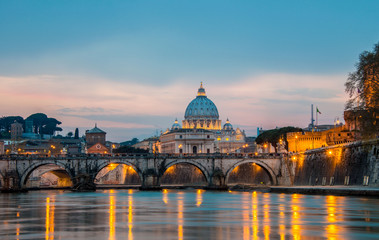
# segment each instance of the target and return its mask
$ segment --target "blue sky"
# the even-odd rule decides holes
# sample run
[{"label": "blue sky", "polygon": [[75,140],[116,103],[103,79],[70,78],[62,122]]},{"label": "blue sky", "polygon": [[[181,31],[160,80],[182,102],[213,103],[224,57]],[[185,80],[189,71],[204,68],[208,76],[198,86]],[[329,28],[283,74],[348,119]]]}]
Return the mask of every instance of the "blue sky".
[{"label": "blue sky", "polygon": [[96,121],[108,134],[108,139],[116,141],[127,140],[134,136],[143,138],[170,127],[175,117],[182,121],[186,106],[195,96],[199,83],[203,81],[209,98],[216,103],[223,123],[228,116],[233,124],[242,128],[250,135],[255,135],[256,126],[267,128],[291,125],[304,127],[309,123],[311,102],[317,105],[322,113],[319,118],[320,123],[332,123],[336,117],[342,118],[345,97],[343,85],[362,51],[371,49],[379,40],[379,1],[92,1],[0,1],[0,84],[4,87],[0,91],[6,104],[0,104],[0,114],[5,115],[21,115],[25,117],[37,111],[47,113],[63,122],[64,133],[78,127],[83,131],[92,127]]}]

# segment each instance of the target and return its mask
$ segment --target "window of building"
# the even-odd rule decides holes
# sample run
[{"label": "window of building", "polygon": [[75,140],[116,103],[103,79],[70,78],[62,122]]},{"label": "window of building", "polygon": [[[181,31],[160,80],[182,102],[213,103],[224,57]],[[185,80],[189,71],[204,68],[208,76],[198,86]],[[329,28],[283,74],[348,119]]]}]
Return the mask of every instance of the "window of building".
[{"label": "window of building", "polygon": [[207,135],[208,140],[210,137],[210,135]]},{"label": "window of building", "polygon": [[207,149],[207,153],[209,154],[210,153],[210,149]]},{"label": "window of building", "polygon": [[182,139],[182,135],[180,135],[180,139]]}]

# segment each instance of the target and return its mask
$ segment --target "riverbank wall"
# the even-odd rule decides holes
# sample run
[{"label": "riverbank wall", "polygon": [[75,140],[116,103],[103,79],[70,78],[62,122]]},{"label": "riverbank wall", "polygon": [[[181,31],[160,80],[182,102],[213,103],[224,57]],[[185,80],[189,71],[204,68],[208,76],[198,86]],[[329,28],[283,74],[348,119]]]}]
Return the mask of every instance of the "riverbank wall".
[{"label": "riverbank wall", "polygon": [[302,153],[294,154],[290,156],[293,168],[293,186],[330,186],[335,185],[379,187],[379,139],[375,139],[368,141],[360,141],[347,144],[343,144],[317,149],[307,151]]}]

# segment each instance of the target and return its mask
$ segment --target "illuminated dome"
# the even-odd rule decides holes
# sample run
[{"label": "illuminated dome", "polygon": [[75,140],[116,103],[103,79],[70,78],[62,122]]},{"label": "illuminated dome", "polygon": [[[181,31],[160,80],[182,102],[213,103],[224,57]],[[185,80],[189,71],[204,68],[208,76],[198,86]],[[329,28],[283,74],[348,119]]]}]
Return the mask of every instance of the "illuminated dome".
[{"label": "illuminated dome", "polygon": [[199,89],[198,90],[197,97],[190,102],[186,109],[185,114],[185,119],[188,120],[205,119],[214,120],[218,120],[219,116],[218,111],[216,106],[206,95],[205,90],[203,87],[202,82],[201,85]]},{"label": "illuminated dome", "polygon": [[179,124],[177,119],[175,119],[175,121],[173,125],[172,126],[171,130],[177,130],[181,129],[181,125]]},{"label": "illuminated dome", "polygon": [[232,125],[229,121],[229,119],[227,119],[227,120],[223,127],[223,130],[233,130],[233,126]]}]

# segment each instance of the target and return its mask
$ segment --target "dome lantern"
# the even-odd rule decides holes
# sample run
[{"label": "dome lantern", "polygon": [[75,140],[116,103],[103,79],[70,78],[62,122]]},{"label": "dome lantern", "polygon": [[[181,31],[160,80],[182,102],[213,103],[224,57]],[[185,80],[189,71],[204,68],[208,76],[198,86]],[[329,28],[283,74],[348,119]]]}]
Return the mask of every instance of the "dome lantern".
[{"label": "dome lantern", "polygon": [[205,96],[206,98],[206,93],[204,88],[203,87],[203,83],[201,82],[200,88],[198,90],[197,96]]}]

